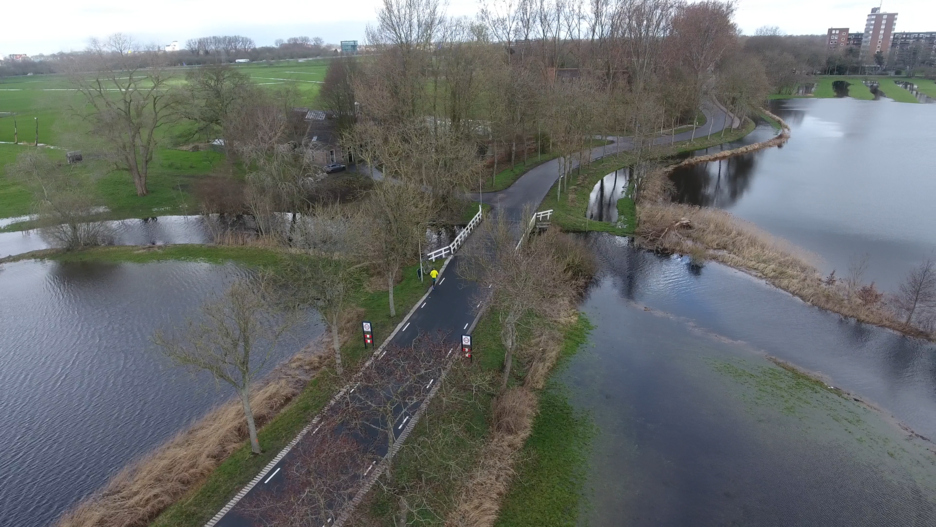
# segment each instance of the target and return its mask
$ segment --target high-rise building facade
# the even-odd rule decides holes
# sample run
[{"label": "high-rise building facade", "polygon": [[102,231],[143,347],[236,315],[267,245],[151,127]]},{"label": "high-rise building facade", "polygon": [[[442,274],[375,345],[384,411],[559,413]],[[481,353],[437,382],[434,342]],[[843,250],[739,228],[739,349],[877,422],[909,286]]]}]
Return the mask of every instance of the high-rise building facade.
[{"label": "high-rise building facade", "polygon": [[875,54],[880,51],[886,58],[890,50],[892,37],[896,23],[897,13],[891,13],[881,12],[879,8],[872,8],[871,12],[867,17],[861,49],[860,58],[867,63],[873,62]]},{"label": "high-rise building facade", "polygon": [[829,28],[827,35],[827,46],[831,49],[847,46],[848,42],[849,28]]},{"label": "high-rise building facade", "polygon": [[905,32],[892,34],[891,55],[894,59],[894,66],[905,66],[932,65],[936,60],[936,32]]}]

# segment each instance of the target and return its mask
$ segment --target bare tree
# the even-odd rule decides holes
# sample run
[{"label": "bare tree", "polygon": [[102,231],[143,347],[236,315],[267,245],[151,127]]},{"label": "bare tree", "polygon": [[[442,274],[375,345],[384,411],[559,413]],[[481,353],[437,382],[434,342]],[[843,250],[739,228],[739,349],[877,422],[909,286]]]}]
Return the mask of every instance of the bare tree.
[{"label": "bare tree", "polygon": [[459,273],[469,279],[478,281],[482,291],[490,291],[490,296],[487,300],[489,309],[497,316],[501,326],[500,337],[506,352],[501,385],[502,390],[506,389],[510,378],[514,353],[518,345],[519,330],[526,317],[532,315],[550,316],[563,307],[556,302],[556,298],[563,298],[564,288],[572,287],[564,268],[546,244],[537,243],[537,239],[517,246],[516,230],[503,215],[499,215],[484,223],[475,242],[469,245],[466,254],[459,267]]},{"label": "bare tree", "polygon": [[330,61],[319,96],[325,108],[333,111],[338,115],[339,130],[346,130],[353,122],[356,115],[356,100],[354,88],[355,78],[357,70],[357,59],[353,57],[342,57]]},{"label": "bare tree", "polygon": [[177,364],[194,371],[205,371],[211,374],[216,382],[228,384],[236,391],[243,405],[253,454],[262,453],[250,401],[251,385],[255,373],[262,370],[273,358],[276,346],[294,323],[295,319],[286,313],[276,311],[269,296],[268,279],[261,277],[251,280],[241,280],[232,284],[221,298],[217,298],[203,304],[197,317],[188,320],[187,324],[168,333],[158,330],[153,340],[165,357]]},{"label": "bare tree", "polygon": [[386,180],[377,184],[364,205],[368,221],[365,226],[367,238],[367,244],[361,244],[362,257],[371,260],[376,260],[387,282],[389,297],[389,312],[391,317],[395,317],[394,286],[404,264],[416,258],[420,240],[424,238],[431,215],[431,205],[427,196],[419,186],[405,181],[390,181]]},{"label": "bare tree", "polygon": [[75,111],[90,123],[92,132],[100,141],[103,149],[117,166],[129,172],[134,182],[138,196],[146,196],[148,170],[160,140],[160,129],[177,118],[178,99],[171,88],[172,76],[164,67],[162,56],[155,50],[142,48],[128,36],[115,34],[103,41],[93,40],[86,53],[72,65],[69,77],[86,104],[78,106]]},{"label": "bare tree", "polygon": [[933,316],[931,311],[936,309],[936,261],[932,258],[927,258],[917,267],[912,270],[901,284],[893,302],[898,314],[904,317],[904,324],[909,326],[912,322],[924,327],[923,323]]},{"label": "bare tree", "polygon": [[110,239],[110,231],[103,223],[90,221],[95,203],[95,194],[93,188],[94,178],[76,172],[71,166],[55,162],[42,151],[33,150],[20,154],[15,163],[7,167],[7,173],[30,190],[33,198],[33,206],[38,219],[42,234],[54,245],[68,250],[107,243]]},{"label": "bare tree", "polygon": [[232,112],[243,106],[245,101],[256,95],[255,86],[248,76],[226,65],[209,65],[189,70],[186,74],[186,85],[182,88],[180,109],[182,116],[196,123],[197,127],[192,136],[200,135],[207,139],[214,139],[224,137],[223,126],[232,120]]},{"label": "bare tree", "polygon": [[360,286],[362,281],[361,264],[354,263],[351,259],[355,254],[365,225],[358,220],[359,216],[334,206],[321,208],[309,217],[305,217],[293,225],[291,235],[293,246],[309,251],[308,255],[288,259],[281,276],[283,282],[293,301],[299,305],[312,307],[318,312],[330,330],[336,370],[339,376],[343,375],[340,334],[342,319],[351,294]]},{"label": "bare tree", "polygon": [[247,167],[245,201],[256,222],[261,235],[286,237],[286,218],[279,213],[304,209],[306,205],[304,187],[306,181],[319,175],[321,171],[307,151],[291,141],[294,136],[288,114],[289,98],[284,99],[276,94],[258,93],[231,112],[224,124],[225,137],[225,148],[230,154],[237,154]]}]

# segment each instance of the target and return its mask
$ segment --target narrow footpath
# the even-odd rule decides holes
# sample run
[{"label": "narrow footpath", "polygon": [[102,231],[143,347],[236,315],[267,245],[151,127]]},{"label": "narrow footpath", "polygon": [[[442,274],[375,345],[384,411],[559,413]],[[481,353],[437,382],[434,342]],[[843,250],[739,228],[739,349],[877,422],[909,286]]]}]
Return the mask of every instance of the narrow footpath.
[{"label": "narrow footpath", "polygon": [[[447,370],[452,361],[459,356],[460,336],[471,331],[477,322],[483,297],[476,284],[458,277],[459,258],[458,254],[446,261],[436,288],[421,300],[400,324],[392,336],[375,354],[364,368],[375,368],[377,373],[389,368],[381,350],[410,348],[420,335],[442,335],[445,347],[427,362],[424,356],[400,354],[395,360],[419,362],[420,382],[401,384],[391,381],[379,393],[342,398],[346,390],[354,391],[353,382],[333,399],[333,403],[312,424],[323,423],[347,410],[340,405],[360,405],[361,412],[371,412],[362,419],[376,423],[371,430],[391,429],[395,439],[404,440],[417,422],[417,414],[434,393],[433,386]],[[282,483],[285,473],[308,460],[296,452],[303,451],[302,444],[315,440],[318,429],[310,425],[293,445],[266,468],[205,526],[244,527],[275,524],[276,507],[256,507],[257,503],[272,504],[284,491]],[[378,432],[359,435],[355,453],[349,462],[351,475],[333,483],[322,508],[346,514],[356,503],[354,498],[364,494],[374,479],[381,461],[387,455],[390,442]],[[559,160],[552,160],[529,170],[508,189],[483,195],[484,202],[491,204],[494,214],[506,214],[510,221],[519,222],[525,207],[533,209],[540,204],[558,177]],[[731,120],[722,109],[707,105],[703,111],[710,123],[700,128],[697,137],[720,131]],[[614,144],[594,148],[590,153],[591,160],[634,149],[629,138],[610,138]],[[305,510],[303,524],[328,526],[342,523],[344,517],[336,517],[330,512]],[[391,428],[374,408],[373,400],[364,400],[376,396],[406,402],[393,406]],[[676,134],[675,141],[690,140],[690,131]],[[655,140],[653,144],[668,144],[673,137],[664,136]],[[396,390],[408,390],[406,397],[400,397]],[[375,171],[375,179],[384,177]]]}]

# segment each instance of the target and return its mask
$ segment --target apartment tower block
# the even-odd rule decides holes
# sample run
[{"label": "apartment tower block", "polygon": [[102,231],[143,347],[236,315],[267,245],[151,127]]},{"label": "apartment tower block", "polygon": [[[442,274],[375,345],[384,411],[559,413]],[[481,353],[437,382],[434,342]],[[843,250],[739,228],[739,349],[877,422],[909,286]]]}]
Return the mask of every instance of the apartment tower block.
[{"label": "apartment tower block", "polygon": [[871,63],[874,59],[875,54],[880,51],[886,58],[890,50],[893,35],[897,17],[897,13],[889,13],[881,12],[879,7],[872,9],[867,18],[862,40],[860,58],[867,63]]}]

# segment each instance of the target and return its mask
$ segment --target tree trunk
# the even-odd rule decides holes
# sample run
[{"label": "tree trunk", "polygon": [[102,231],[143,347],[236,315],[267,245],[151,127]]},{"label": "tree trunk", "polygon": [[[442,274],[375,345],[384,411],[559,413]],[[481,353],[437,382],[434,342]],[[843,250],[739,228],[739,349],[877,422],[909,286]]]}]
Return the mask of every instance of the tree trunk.
[{"label": "tree trunk", "polygon": [[260,447],[254,418],[249,400],[249,387],[246,386],[240,390],[240,394],[244,409],[247,422],[250,440],[251,448],[253,454],[258,454],[262,453]]},{"label": "tree trunk", "polygon": [[496,140],[492,142],[492,147],[494,160],[492,178],[492,186],[496,185],[497,165],[498,160],[497,155]]},{"label": "tree trunk", "polygon": [[390,317],[396,317],[394,298],[394,285],[395,271],[387,274],[388,280],[388,289],[389,299]]},{"label": "tree trunk", "polygon": [[332,339],[333,347],[335,354],[336,371],[340,378],[343,374],[342,359],[340,345],[339,328],[340,322],[337,316],[331,321]]},{"label": "tree trunk", "polygon": [[501,392],[506,391],[511,372],[513,351],[512,347],[507,349],[505,356],[505,361],[502,379]]},{"label": "tree trunk", "polygon": [[132,174],[136,190],[138,196],[146,196],[148,193],[146,183],[146,174],[142,173],[137,169],[131,169]]}]

